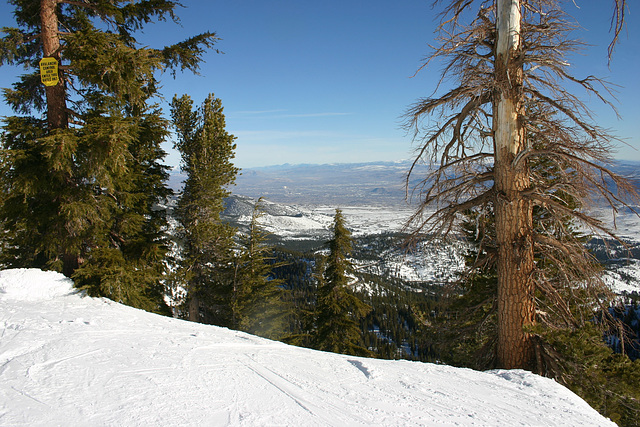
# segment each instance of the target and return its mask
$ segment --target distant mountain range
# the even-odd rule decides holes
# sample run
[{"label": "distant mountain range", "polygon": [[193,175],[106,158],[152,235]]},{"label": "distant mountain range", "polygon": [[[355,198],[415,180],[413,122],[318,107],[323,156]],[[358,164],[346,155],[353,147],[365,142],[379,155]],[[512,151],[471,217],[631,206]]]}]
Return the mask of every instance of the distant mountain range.
[{"label": "distant mountain range", "polygon": [[[284,165],[243,170],[232,190],[233,196],[226,200],[226,208],[222,218],[242,230],[246,230],[258,198],[263,197],[261,225],[271,234],[270,243],[289,249],[303,251],[316,250],[330,238],[330,228],[335,208],[342,208],[349,228],[364,248],[375,248],[377,261],[367,268],[370,272],[380,275],[389,275],[411,281],[446,282],[449,274],[455,274],[460,264],[457,252],[449,247],[422,247],[416,253],[408,254],[401,248],[403,226],[415,208],[408,205],[405,199],[404,181],[411,164],[407,162],[378,162],[373,163],[313,165]],[[616,218],[616,234],[625,239],[630,246],[616,251],[617,246],[594,239],[590,248],[599,259],[608,264],[608,280],[615,290],[637,290],[640,267],[640,261],[625,260],[630,256],[639,260],[640,218],[624,208]],[[640,188],[640,162],[627,162],[616,163],[614,171],[633,180]],[[602,207],[599,215],[610,227],[614,226],[610,209]],[[171,185],[177,191],[184,177],[175,171],[171,176]],[[366,265],[371,253],[360,254],[360,265]],[[416,172],[416,180],[427,175],[426,166]],[[410,182],[409,189],[417,183]]]},{"label": "distant mountain range", "polygon": [[246,196],[255,197],[261,196],[276,202],[297,204],[301,203],[356,206],[361,205],[386,205],[402,203],[405,197],[404,182],[410,164],[406,163],[380,163],[305,165],[287,165],[243,170],[236,182],[236,186],[233,191]]},{"label": "distant mountain range", "polygon": [[[411,161],[402,162],[381,162],[338,164],[302,164],[292,165],[288,164],[265,167],[243,169],[236,180],[236,185],[230,189],[234,194],[257,198],[261,197],[277,203],[341,206],[394,206],[406,203],[405,181],[407,173],[411,167]],[[184,176],[175,170],[171,175],[170,184],[175,191],[179,188]],[[428,168],[422,167],[414,177],[424,176]]]},{"label": "distant mountain range", "polygon": [[[410,193],[427,174],[429,170],[427,166],[419,166],[414,172],[408,186],[406,182],[407,174],[411,167],[411,161],[381,162],[334,164],[301,164],[293,165],[287,164],[275,166],[243,169],[236,180],[236,185],[230,190],[235,194],[256,198],[263,197],[273,202],[289,204],[301,204],[338,206],[407,206],[407,187]],[[630,178],[640,186],[640,162],[620,161],[613,166],[614,172]],[[174,171],[171,176],[170,184],[176,191],[184,178],[178,171]]]}]

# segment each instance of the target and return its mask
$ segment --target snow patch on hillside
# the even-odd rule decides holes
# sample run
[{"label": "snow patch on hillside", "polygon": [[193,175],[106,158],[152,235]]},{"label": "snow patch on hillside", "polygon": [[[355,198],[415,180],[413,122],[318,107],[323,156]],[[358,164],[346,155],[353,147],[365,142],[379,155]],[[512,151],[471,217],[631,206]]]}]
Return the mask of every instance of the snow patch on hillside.
[{"label": "snow patch on hillside", "polygon": [[614,292],[618,294],[635,292],[640,293],[640,260],[630,259],[626,260],[622,260],[616,265],[609,265],[603,277],[605,282],[610,288]]},{"label": "snow patch on hillside", "polygon": [[620,207],[617,213],[615,213],[609,208],[604,208],[592,209],[589,213],[606,224],[608,228],[612,230],[614,234],[623,239],[639,242],[640,240],[640,218],[636,212],[640,212],[640,206],[632,206],[632,210],[626,207]]},{"label": "snow patch on hillside", "polygon": [[462,241],[443,242],[433,241],[423,241],[415,244],[410,249],[399,247],[388,248],[381,253],[378,260],[374,262],[362,262],[358,264],[361,269],[375,275],[395,277],[411,282],[426,282],[432,284],[446,284],[459,280],[461,274],[466,268],[464,254],[467,247]]},{"label": "snow patch on hillside", "polygon": [[312,215],[284,216],[264,215],[260,220],[260,224],[267,231],[286,239],[293,239],[314,236],[323,236],[328,237],[328,232],[332,219],[331,217],[324,215]]},{"label": "snow patch on hillside", "polygon": [[105,299],[91,298],[72,293],[69,280],[60,275],[32,270],[13,270],[0,273],[0,424],[16,426],[152,425],[157,426],[259,426],[267,425],[312,426],[527,425],[562,426],[567,425],[598,426],[613,425],[574,394],[554,381],[521,370],[482,372],[417,362],[376,360],[321,352],[289,346],[236,331],[163,317],[124,306]]},{"label": "snow patch on hillside", "polygon": [[0,298],[7,300],[28,301],[40,301],[49,300],[56,297],[68,295],[77,292],[73,287],[72,280],[56,272],[31,269],[14,269],[0,271]]},{"label": "snow patch on hillside", "polygon": [[[329,238],[336,207],[332,206],[300,205],[286,205],[272,202],[263,199],[260,206],[262,213],[260,220],[261,225],[269,232],[286,239],[295,239],[313,236],[320,238]],[[344,216],[347,227],[354,237],[384,233],[400,232],[413,212],[410,207],[352,206],[340,207]],[[242,196],[234,196],[226,200],[225,216],[234,218],[239,224],[248,225],[250,221],[256,199]]]},{"label": "snow patch on hillside", "polygon": [[[401,232],[408,219],[413,212],[412,208],[404,207],[358,206],[345,206],[340,208],[343,214],[347,227],[351,232],[354,237],[376,234],[385,233]],[[335,208],[324,206],[309,208],[311,213],[315,215],[321,215],[332,218],[335,213]]]}]

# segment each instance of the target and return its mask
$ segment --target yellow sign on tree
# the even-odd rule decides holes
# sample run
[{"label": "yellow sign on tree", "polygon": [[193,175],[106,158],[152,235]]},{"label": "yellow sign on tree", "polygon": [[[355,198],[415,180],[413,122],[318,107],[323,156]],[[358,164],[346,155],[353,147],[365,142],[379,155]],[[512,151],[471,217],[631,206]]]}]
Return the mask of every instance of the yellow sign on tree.
[{"label": "yellow sign on tree", "polygon": [[41,82],[46,86],[53,86],[57,85],[59,81],[58,68],[58,61],[54,58],[48,57],[40,60],[39,64],[40,70]]}]

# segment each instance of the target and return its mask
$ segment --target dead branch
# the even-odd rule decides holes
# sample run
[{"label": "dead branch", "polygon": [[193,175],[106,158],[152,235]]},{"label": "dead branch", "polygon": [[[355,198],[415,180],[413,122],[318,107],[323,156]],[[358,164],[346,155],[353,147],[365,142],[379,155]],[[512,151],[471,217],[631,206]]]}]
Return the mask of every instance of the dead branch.
[{"label": "dead branch", "polygon": [[[615,214],[621,205],[633,210],[630,202],[640,199],[633,184],[609,170],[612,143],[618,140],[608,132],[593,124],[593,115],[583,100],[568,89],[567,84],[582,89],[613,109],[613,85],[594,76],[576,77],[570,73],[568,56],[580,50],[584,44],[570,38],[570,31],[575,27],[556,0],[522,0],[522,53],[518,60],[523,72],[519,119],[526,135],[525,148],[515,154],[509,167],[527,172],[527,187],[517,196],[531,201],[536,216],[532,238],[537,262],[533,275],[540,296],[538,303],[548,305],[548,321],[571,327],[585,320],[576,308],[586,306],[602,288],[598,279],[598,266],[572,231],[573,223],[580,223],[596,234],[618,239],[603,222],[587,213],[595,197],[604,200]],[[436,60],[443,61],[443,69],[437,89],[445,78],[455,77],[458,83],[442,95],[421,99],[407,110],[405,128],[413,133],[417,153],[405,180],[407,196],[420,196],[420,205],[407,223],[415,238],[427,233],[439,238],[447,236],[459,229],[462,217],[470,211],[483,218],[478,221],[478,255],[469,267],[468,274],[491,267],[495,260],[495,237],[490,229],[497,194],[493,186],[494,153],[492,149],[494,118],[491,111],[494,95],[506,83],[497,80],[495,70],[495,10],[493,1],[453,0],[444,7],[438,29],[438,44],[417,72]],[[410,179],[425,159],[435,168],[409,192]],[[613,46],[617,41],[624,19],[625,0],[614,0],[616,5]],[[539,347],[538,357],[550,367],[554,364],[551,349]],[[462,23],[474,4],[479,4],[479,11],[469,24]],[[441,121],[425,126],[424,121],[434,117]]]}]

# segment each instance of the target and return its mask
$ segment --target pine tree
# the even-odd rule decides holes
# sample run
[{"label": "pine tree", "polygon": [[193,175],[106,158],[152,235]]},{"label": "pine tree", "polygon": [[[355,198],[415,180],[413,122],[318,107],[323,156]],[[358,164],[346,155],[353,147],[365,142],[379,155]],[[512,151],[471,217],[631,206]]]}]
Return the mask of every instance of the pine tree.
[{"label": "pine tree", "polygon": [[[554,297],[562,309],[555,312],[573,323],[572,313],[562,308],[574,304],[563,301],[556,285],[589,275],[594,266],[583,245],[563,232],[561,240],[538,231],[533,224],[534,210],[541,206],[553,218],[571,217],[597,233],[612,235],[600,221],[582,210],[582,203],[572,205],[556,197],[556,191],[561,190],[576,201],[587,201],[594,192],[614,205],[637,199],[637,194],[630,182],[607,169],[614,137],[590,121],[591,115],[587,107],[569,88],[574,85],[608,104],[598,88],[601,83],[607,91],[607,84],[592,76],[582,79],[571,76],[566,56],[580,47],[581,43],[569,37],[574,24],[569,22],[559,2],[554,0],[498,0],[486,2],[452,0],[445,8],[440,29],[439,45],[428,60],[446,60],[442,78],[456,77],[456,86],[439,97],[421,99],[409,110],[407,124],[421,144],[414,166],[424,161],[435,164],[434,172],[419,183],[421,205],[411,222],[417,233],[445,237],[459,225],[461,215],[471,209],[492,217],[495,227],[495,251],[497,318],[497,361],[501,368],[539,369],[534,328],[540,322],[537,291]],[[558,271],[552,282],[546,280],[545,273],[535,259],[536,252],[546,252],[545,259],[555,258]],[[550,183],[533,166],[541,158],[554,165],[559,180]],[[443,118],[422,129],[422,120],[431,113]],[[625,4],[616,0],[617,10]],[[469,16],[472,20],[470,24],[463,23]]]},{"label": "pine tree", "polygon": [[[626,355],[617,355],[604,343],[603,334],[624,334],[623,330],[613,323],[601,301],[613,301],[610,290],[596,286],[597,282],[586,286],[599,272],[596,259],[587,253],[587,260],[578,260],[575,267],[562,265],[563,261],[541,246],[534,254],[540,283],[535,295],[538,313],[538,324],[527,331],[533,335],[537,373],[552,377],[578,394],[604,415],[623,425],[629,425],[640,413],[640,393],[631,385],[640,374],[640,363],[632,362]],[[497,273],[493,259],[496,255],[495,244],[495,224],[489,216],[470,210],[463,225],[468,240],[473,244],[467,259],[473,273],[465,277],[460,287],[456,287],[443,304],[444,314],[432,327],[432,335],[438,335],[438,359],[449,364],[483,370],[497,367],[496,349],[498,342],[497,289]],[[574,222],[570,216],[555,217],[543,206],[536,206],[533,210],[532,222],[540,241],[551,239],[566,245],[584,244],[588,238],[575,230]],[[550,188],[559,181],[561,174],[553,162],[543,158],[530,165]],[[557,201],[576,208],[580,201],[559,189],[553,193]],[[582,271],[571,271],[588,263],[595,265]],[[566,274],[575,279],[566,281]]]},{"label": "pine tree", "polygon": [[315,308],[317,296],[317,285],[319,280],[314,272],[323,270],[320,266],[321,255],[291,251],[278,248],[275,252],[277,265],[273,270],[275,276],[282,280],[286,291],[284,297],[288,310],[286,330],[286,334],[281,340],[287,343],[298,346],[312,348],[312,338],[315,322]]},{"label": "pine tree", "polygon": [[[492,203],[480,209],[471,209],[465,212],[461,227],[466,239],[472,246],[467,255],[468,273],[462,275],[460,286],[453,289],[443,301],[445,311],[458,313],[455,317],[445,317],[438,327],[448,332],[443,338],[442,346],[452,358],[442,357],[448,363],[459,364],[480,369],[488,369],[497,367],[497,275],[496,260],[498,256],[498,245]],[[537,372],[554,376],[558,374],[549,365],[557,364],[552,355],[541,353],[540,333],[544,329],[575,328],[591,317],[590,313],[603,297],[611,295],[596,278],[599,270],[595,257],[585,252],[573,254],[576,266],[564,265],[564,260],[541,244],[534,248],[534,256],[538,286],[535,294],[539,325],[534,347],[538,361]],[[576,231],[575,222],[570,215],[556,215],[544,206],[539,205],[532,208],[532,227],[540,243],[551,241],[569,247],[586,243],[587,237]],[[571,209],[578,209],[580,201],[570,193],[565,192],[561,184],[563,175],[573,172],[560,170],[555,163],[544,158],[539,158],[530,162],[529,167],[535,174],[540,185],[555,189],[550,193],[557,203],[561,203]],[[544,150],[544,143],[535,143],[531,137],[531,144],[535,149]],[[566,305],[568,300],[572,300],[571,309]],[[584,283],[590,284],[586,289]]]},{"label": "pine tree", "polygon": [[360,325],[360,320],[372,309],[355,296],[349,287],[350,283],[349,275],[354,268],[348,258],[352,248],[352,242],[350,233],[345,224],[344,218],[340,209],[336,209],[333,225],[333,238],[329,242],[329,253],[325,260],[320,263],[318,277],[318,291],[316,311],[316,330],[313,339],[313,347],[320,350],[338,353],[367,356],[372,354],[364,347],[362,331]]},{"label": "pine tree", "polygon": [[[0,64],[22,65],[27,71],[11,89],[4,89],[5,100],[15,111],[24,115],[5,119],[0,162],[0,222],[4,226],[2,260],[7,266],[55,269],[75,278],[77,285],[88,289],[92,294],[107,296],[126,303],[156,310],[163,310],[160,281],[165,249],[161,237],[165,221],[162,213],[152,207],[169,194],[165,184],[167,173],[161,161],[164,156],[160,144],[167,135],[167,123],[150,99],[158,93],[156,74],[166,69],[197,71],[202,53],[216,41],[214,33],[205,33],[164,49],[140,48],[134,34],[153,19],[176,19],[173,12],[178,3],[163,0],[152,2],[108,1],[65,2],[58,0],[12,0],[18,28],[5,28],[0,45]],[[43,87],[38,70],[42,57],[59,64],[57,72]]]},{"label": "pine tree", "polygon": [[234,325],[234,314],[231,302],[233,297],[234,227],[222,221],[220,216],[224,209],[224,199],[231,194],[227,187],[234,183],[238,170],[232,163],[235,147],[235,137],[225,131],[225,120],[221,101],[211,93],[200,108],[194,110],[190,96],[174,97],[171,106],[171,113],[177,136],[175,147],[182,155],[181,169],[187,176],[177,209],[177,215],[182,227],[183,247],[181,269],[184,273],[187,294],[188,314],[190,320],[230,327]]},{"label": "pine tree", "polygon": [[165,155],[159,144],[166,137],[168,122],[160,117],[160,111],[151,111],[138,118],[138,130],[128,148],[131,155],[125,175],[114,186],[115,203],[110,213],[109,228],[98,234],[94,241],[95,248],[92,252],[91,262],[81,264],[73,276],[78,285],[88,289],[91,294],[102,295],[145,309],[171,314],[163,299],[164,290],[163,285],[166,261],[167,245],[164,234],[167,224],[164,210],[157,205],[166,200],[172,192],[165,185],[167,177],[166,167],[159,162]]},{"label": "pine tree", "polygon": [[283,281],[271,278],[272,270],[278,266],[270,263],[271,259],[268,254],[274,249],[265,243],[269,235],[261,226],[259,221],[263,214],[261,208],[262,198],[255,204],[248,232],[239,236],[239,247],[234,262],[234,273],[232,297],[233,328],[272,339],[277,339],[281,337],[284,331],[284,319],[287,313],[281,298]]}]

